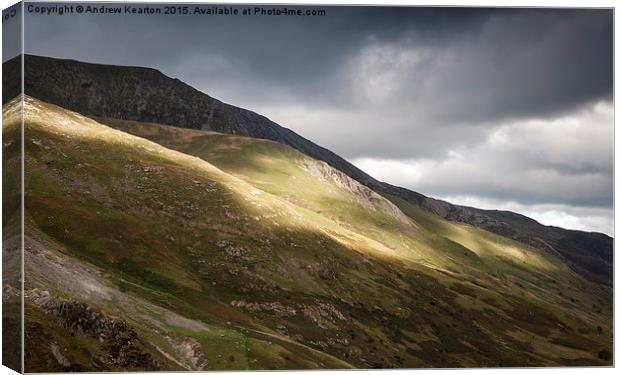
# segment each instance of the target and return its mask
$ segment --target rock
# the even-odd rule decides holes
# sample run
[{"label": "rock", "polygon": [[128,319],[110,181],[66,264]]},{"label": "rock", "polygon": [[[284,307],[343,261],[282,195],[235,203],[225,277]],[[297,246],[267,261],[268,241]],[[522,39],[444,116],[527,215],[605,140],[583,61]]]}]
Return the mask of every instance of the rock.
[{"label": "rock", "polygon": [[[151,354],[145,351],[135,331],[125,322],[117,318],[110,317],[86,304],[81,302],[58,299],[50,296],[49,292],[32,289],[28,294],[29,299],[46,313],[55,317],[62,326],[75,334],[88,336],[99,340],[102,350],[108,354],[106,360],[110,365],[123,368],[140,368],[154,370],[160,369],[161,365]],[[63,361],[60,357],[55,356],[58,361]]]},{"label": "rock", "polygon": [[251,312],[269,312],[279,317],[286,317],[295,316],[297,312],[294,308],[287,306],[282,305],[280,302],[248,302],[241,300],[235,300],[230,302],[231,306],[244,309]]},{"label": "rock", "polygon": [[183,362],[193,371],[203,371],[208,369],[208,362],[204,355],[202,348],[199,342],[195,338],[191,337],[185,337],[180,344],[173,344],[176,352],[180,357]]},{"label": "rock", "polygon": [[68,360],[62,353],[59,346],[55,342],[51,342],[53,343],[50,343],[50,350],[52,354],[59,364],[64,367],[69,367],[71,364]]}]

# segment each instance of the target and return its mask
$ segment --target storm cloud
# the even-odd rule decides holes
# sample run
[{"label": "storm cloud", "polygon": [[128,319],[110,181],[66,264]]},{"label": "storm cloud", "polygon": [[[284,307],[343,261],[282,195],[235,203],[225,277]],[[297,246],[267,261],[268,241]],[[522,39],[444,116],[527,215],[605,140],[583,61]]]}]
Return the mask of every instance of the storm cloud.
[{"label": "storm cloud", "polygon": [[613,175],[613,11],[604,9],[535,9],[327,7],[325,16],[309,17],[251,16],[223,16],[37,15],[25,12],[25,51],[29,53],[103,63],[154,67],[223,101],[254,110],[345,157],[375,177],[434,196],[486,206],[510,207],[548,223],[612,233]]}]

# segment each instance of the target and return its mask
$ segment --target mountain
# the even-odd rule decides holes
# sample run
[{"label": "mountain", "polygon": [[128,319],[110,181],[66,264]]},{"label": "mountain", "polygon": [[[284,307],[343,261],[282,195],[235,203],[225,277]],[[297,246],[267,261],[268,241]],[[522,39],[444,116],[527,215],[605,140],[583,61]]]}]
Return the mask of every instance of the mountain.
[{"label": "mountain", "polygon": [[[236,134],[272,140],[289,145],[314,158],[325,161],[356,179],[371,185],[378,185],[377,181],[335,154],[256,113],[226,104],[205,94],[178,80],[166,76],[156,69],[95,64],[30,55],[25,55],[25,66],[24,85],[26,94],[88,116],[108,117],[172,125],[192,129],[211,130],[231,134]],[[19,56],[4,63],[3,89],[5,102],[20,93],[20,82],[12,77],[19,77],[21,60]]]},{"label": "mountain", "polygon": [[[409,190],[378,181],[334,153],[271,121],[265,117],[250,111],[223,103],[199,91],[180,81],[166,76],[155,69],[94,64],[29,55],[25,55],[25,67],[24,82],[26,94],[88,116],[122,119],[171,125],[183,128],[209,130],[271,140],[290,146],[315,159],[323,161],[357,181],[377,192],[401,198],[427,211],[449,220],[466,223],[512,239],[559,256],[574,270],[590,280],[609,286],[613,285],[613,239],[605,235],[545,226],[525,216],[506,211],[484,210],[452,204],[431,198]],[[3,63],[3,83],[4,103],[20,92],[21,82],[17,81],[21,64],[21,56]]]},{"label": "mountain", "polygon": [[[114,118],[93,118],[26,96],[23,103],[25,146],[25,324],[26,372],[78,371],[461,367],[608,365],[612,364],[613,291],[574,272],[561,257],[466,224],[446,220],[396,196],[377,193],[332,166],[278,142],[237,135]],[[3,105],[3,180],[7,187],[18,185],[19,174],[5,167],[19,163],[21,101],[17,98]],[[3,306],[14,307],[20,300],[9,295]],[[13,190],[3,189],[5,201]]]}]

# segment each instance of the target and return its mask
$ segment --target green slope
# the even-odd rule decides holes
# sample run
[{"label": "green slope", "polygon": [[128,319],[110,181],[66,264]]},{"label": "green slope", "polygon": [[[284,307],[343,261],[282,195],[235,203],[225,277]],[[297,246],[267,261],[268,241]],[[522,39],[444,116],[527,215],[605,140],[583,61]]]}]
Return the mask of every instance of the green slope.
[{"label": "green slope", "polygon": [[[579,364],[602,365],[611,363],[598,357],[602,350],[611,351],[611,299],[609,291],[582,280],[552,256],[477,229],[448,222],[416,210],[392,197],[385,198],[365,189],[334,170],[287,147],[269,141],[114,120],[100,120],[118,131],[67,110],[26,98],[26,185],[27,235],[34,244],[28,252],[27,289],[49,290],[50,298],[29,297],[26,324],[57,338],[72,327],[54,308],[58,301],[82,302],[131,328],[133,357],[119,365],[108,358],[118,344],[90,342],[87,334],[69,342],[57,339],[57,346],[72,346],[66,361],[81,368],[104,369],[144,367],[209,369],[387,367],[530,366]],[[50,358],[50,347],[34,343],[26,347],[36,356]],[[5,138],[17,135],[16,121],[5,121]],[[49,362],[37,362],[29,371],[49,370]],[[93,277],[86,286],[76,287],[87,274]],[[53,263],[40,260],[55,257],[63,260]],[[56,317],[46,325],[45,314]]]},{"label": "green slope", "polygon": [[[485,271],[528,279],[539,278],[541,283],[551,282],[559,277],[568,284],[578,279],[566,266],[553,256],[522,244],[471,226],[447,221],[420,209],[397,197],[386,195],[410,220],[396,214],[391,216],[378,209],[369,209],[368,196],[372,195],[376,206],[383,208],[387,206],[385,202],[377,203],[380,197],[336,170],[289,147],[270,141],[211,132],[184,130],[172,127],[111,119],[98,119],[103,123],[132,134],[146,138],[172,149],[202,158],[221,169],[263,190],[283,198],[294,204],[311,210],[338,222],[341,226],[355,230],[377,240],[402,256],[410,249],[415,249],[418,256],[415,260],[431,267],[442,268],[446,271],[457,271],[467,264],[474,267],[470,272]],[[581,283],[582,288],[595,288],[590,283]],[[527,273],[520,272],[523,267],[527,268]]]}]

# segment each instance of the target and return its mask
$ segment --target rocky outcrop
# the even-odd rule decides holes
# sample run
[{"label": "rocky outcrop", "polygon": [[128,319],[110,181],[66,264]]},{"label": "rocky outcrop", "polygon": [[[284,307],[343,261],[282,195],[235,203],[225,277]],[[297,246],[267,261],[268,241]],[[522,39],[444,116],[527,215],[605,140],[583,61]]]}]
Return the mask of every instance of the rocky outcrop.
[{"label": "rocky outcrop", "polygon": [[234,300],[229,303],[233,307],[244,309],[250,312],[256,313],[257,312],[268,312],[273,314],[279,317],[289,317],[294,316],[298,313],[293,307],[287,306],[282,305],[279,301],[271,302],[253,302],[241,300]]},{"label": "rocky outcrop", "polygon": [[208,369],[208,361],[205,357],[202,347],[198,340],[192,337],[185,337],[179,341],[167,335],[166,337],[173,350],[175,355],[173,356],[163,351],[159,348],[157,348],[165,357],[175,362],[185,369],[192,371],[204,371]]},{"label": "rocky outcrop", "polygon": [[[50,296],[49,292],[33,289],[28,292],[26,297],[47,314],[54,316],[62,327],[76,334],[88,336],[99,340],[103,351],[108,354],[107,358],[103,358],[104,363],[116,368],[138,368],[152,370],[157,370],[161,368],[160,364],[150,353],[146,352],[136,332],[126,323],[122,320],[110,317],[82,302],[63,300]],[[54,354],[59,362],[66,362],[65,366],[69,365],[65,357],[61,358]],[[52,354],[55,347],[51,346]]]},{"label": "rocky outcrop", "polygon": [[345,173],[337,169],[330,166],[326,163],[308,158],[302,158],[297,161],[299,166],[321,182],[328,181],[334,183],[340,188],[354,194],[357,203],[371,210],[381,210],[392,216],[397,220],[406,221],[407,219],[400,209],[391,202],[368,187],[362,184]]}]

